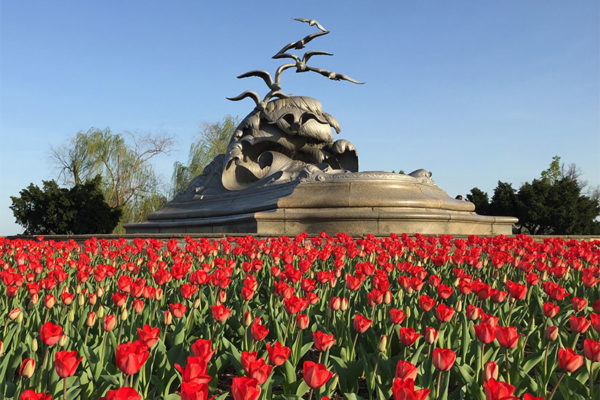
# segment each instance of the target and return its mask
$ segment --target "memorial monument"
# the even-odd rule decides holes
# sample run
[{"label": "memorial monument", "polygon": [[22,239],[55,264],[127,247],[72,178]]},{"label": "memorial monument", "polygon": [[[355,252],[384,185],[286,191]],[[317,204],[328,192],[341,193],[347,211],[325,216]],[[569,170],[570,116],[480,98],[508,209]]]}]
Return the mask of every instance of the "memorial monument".
[{"label": "memorial monument", "polygon": [[288,95],[282,89],[281,80],[284,71],[295,68],[296,73],[315,72],[333,80],[342,80],[357,84],[363,83],[343,74],[307,65],[314,56],[333,56],[328,52],[310,50],[301,55],[292,54],[291,50],[302,50],[311,40],[329,33],[317,20],[295,19],[317,29],[314,33],[283,47],[273,58],[291,60],[278,67],[273,78],[267,71],[256,70],[241,74],[238,78],[258,77],[264,80],[268,90],[264,98],[252,90],[228,99],[236,102],[250,97],[256,106],[242,121],[231,138],[226,153],[218,155],[190,184],[186,190],[177,194],[164,208],[149,215],[147,222],[125,225],[127,233],[255,233],[269,235],[293,235],[303,232],[314,233],[325,232],[367,233],[386,235],[390,233],[457,234],[511,234],[516,218],[476,215],[473,203],[452,199],[432,181],[430,172],[420,169],[407,175],[383,172],[359,172],[357,152],[353,144],[344,139],[334,140],[333,131],[340,133],[340,125],[333,116],[324,111],[319,101],[310,97]]}]

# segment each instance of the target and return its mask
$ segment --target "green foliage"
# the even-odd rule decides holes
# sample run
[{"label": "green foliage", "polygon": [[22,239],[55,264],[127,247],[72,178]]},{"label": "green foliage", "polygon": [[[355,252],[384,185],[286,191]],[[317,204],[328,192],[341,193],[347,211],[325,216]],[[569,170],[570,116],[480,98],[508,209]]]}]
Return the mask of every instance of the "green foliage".
[{"label": "green foliage", "polygon": [[190,147],[187,165],[180,162],[174,163],[174,171],[172,177],[172,194],[174,195],[181,191],[186,189],[193,178],[202,173],[204,169],[217,155],[225,153],[235,129],[239,123],[239,118],[228,115],[220,122],[212,124],[205,123],[200,133],[200,139],[192,144]]},{"label": "green foliage", "polygon": [[168,153],[173,141],[170,137],[148,136],[137,137],[129,134],[131,144],[126,141],[124,134],[113,134],[108,127],[103,130],[92,128],[86,132],[80,132],[65,145],[52,151],[52,156],[60,171],[59,177],[67,185],[76,185],[97,175],[102,177],[102,191],[110,207],[121,208],[123,212],[117,233],[123,232],[122,223],[143,221],[149,213],[164,205],[167,197],[160,194],[160,183],[150,162],[157,155]]},{"label": "green foliage", "polygon": [[467,194],[467,199],[475,205],[475,209],[476,213],[483,215],[489,215],[489,199],[487,194],[478,188],[476,187],[471,190],[470,194]]},{"label": "green foliage", "polygon": [[485,215],[492,215],[515,216],[520,220],[516,227],[520,233],[565,235],[572,234],[600,234],[600,222],[596,220],[600,214],[600,202],[597,195],[588,196],[582,193],[585,184],[578,179],[578,174],[574,165],[567,169],[560,165],[560,157],[555,156],[547,170],[542,171],[541,178],[524,183],[517,192],[509,183],[499,182],[495,190],[491,202],[487,202],[487,194],[476,188],[472,189],[467,198],[476,204],[476,212]]},{"label": "green foliage", "polygon": [[32,183],[25,189],[21,190],[19,198],[11,196],[12,203],[11,208],[18,224],[22,225],[25,229],[25,234],[74,234],[97,233],[110,233],[117,224],[121,215],[121,209],[108,206],[101,190],[101,176],[96,177],[83,183],[76,184],[70,189],[60,188],[54,180],[48,181],[43,181],[43,190]]}]

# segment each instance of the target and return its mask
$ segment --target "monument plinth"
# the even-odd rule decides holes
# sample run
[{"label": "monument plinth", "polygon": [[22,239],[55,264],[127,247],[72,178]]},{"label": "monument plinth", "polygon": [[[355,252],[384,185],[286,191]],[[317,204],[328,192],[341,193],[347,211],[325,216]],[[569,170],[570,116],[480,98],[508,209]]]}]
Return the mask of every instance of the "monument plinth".
[{"label": "monument plinth", "polygon": [[255,108],[240,124],[232,136],[226,153],[217,156],[189,186],[162,209],[149,215],[147,222],[125,225],[127,233],[254,233],[271,235],[327,232],[368,233],[386,235],[395,232],[434,234],[511,234],[516,218],[481,216],[476,214],[472,203],[452,199],[432,182],[430,173],[421,169],[407,175],[382,172],[358,172],[358,160],[356,148],[346,139],[334,140],[332,131],[340,132],[340,125],[334,117],[324,111],[317,100],[309,97],[288,95],[281,91],[281,78],[284,71],[293,67],[298,72],[315,72],[334,80],[343,80],[362,84],[346,75],[306,65],[311,57],[333,54],[320,51],[308,51],[300,57],[287,51],[301,49],[312,40],[329,32],[314,20],[296,19],[318,28],[317,32],[284,46],[273,58],[277,59],[290,58],[293,62],[280,65],[273,79],[267,71],[257,70],[242,74],[237,78],[260,77],[270,89],[264,99],[251,90],[229,99],[235,101],[250,98],[255,102]]}]

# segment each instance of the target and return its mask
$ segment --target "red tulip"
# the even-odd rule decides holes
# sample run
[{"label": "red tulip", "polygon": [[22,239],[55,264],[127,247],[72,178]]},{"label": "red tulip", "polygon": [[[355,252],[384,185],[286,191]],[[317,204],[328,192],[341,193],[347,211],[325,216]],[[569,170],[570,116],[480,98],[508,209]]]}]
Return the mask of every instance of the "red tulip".
[{"label": "red tulip", "polygon": [[570,348],[560,348],[558,352],[558,357],[559,367],[564,370],[569,372],[573,372],[578,369],[582,366],[584,361],[584,357],[576,353]]},{"label": "red tulip", "polygon": [[266,346],[268,353],[269,360],[274,366],[279,366],[283,365],[288,358],[291,352],[290,347],[282,346],[280,342],[276,341],[272,347],[268,342]]},{"label": "red tulip", "polygon": [[397,364],[396,373],[395,377],[404,380],[410,379],[414,381],[416,379],[418,371],[417,367],[411,363],[407,361],[400,360]]},{"label": "red tulip", "polygon": [[600,315],[595,313],[590,313],[590,321],[593,328],[599,333],[600,333]]},{"label": "red tulip", "polygon": [[528,290],[526,285],[524,285],[508,280],[507,279],[506,286],[508,291],[511,297],[516,299],[517,300],[522,300],[526,295]]},{"label": "red tulip", "polygon": [[115,316],[111,314],[109,314],[104,317],[103,324],[103,329],[108,332],[113,330],[115,326],[117,321]]},{"label": "red tulip", "polygon": [[272,366],[267,364],[264,359],[259,358],[254,361],[250,362],[247,367],[248,376],[257,380],[258,384],[261,385],[265,383],[272,371]]},{"label": "red tulip", "polygon": [[305,361],[303,365],[303,378],[307,385],[312,388],[315,389],[319,388],[325,384],[332,376],[333,372],[327,370],[327,367],[323,364],[315,363],[311,361]]},{"label": "red tulip", "polygon": [[41,393],[37,393],[33,390],[29,389],[23,392],[19,398],[21,400],[51,400],[51,395],[49,394]]},{"label": "red tulip", "polygon": [[479,325],[474,325],[474,329],[477,337],[481,342],[486,344],[490,343],[495,340],[496,334],[496,329],[488,323],[483,322]]},{"label": "red tulip", "polygon": [[261,323],[261,319],[258,317],[256,317],[251,327],[251,334],[252,336],[255,341],[261,341],[268,335],[269,331],[269,330],[266,326]]},{"label": "red tulip", "polygon": [[497,363],[493,361],[490,361],[485,364],[484,371],[484,378],[486,381],[492,379],[497,379],[498,377],[499,371]]},{"label": "red tulip", "polygon": [[62,335],[62,327],[59,325],[55,325],[49,321],[41,326],[40,337],[43,343],[49,346],[56,344],[60,339]]},{"label": "red tulip", "polygon": [[175,318],[182,318],[187,310],[187,306],[182,304],[183,303],[178,303],[174,304],[169,304],[169,305],[171,312]]},{"label": "red tulip", "polygon": [[395,378],[393,382],[392,391],[393,396],[394,400],[425,400],[428,396],[431,389],[425,388],[415,391],[414,388],[414,379],[407,379]]},{"label": "red tulip", "polygon": [[586,358],[593,362],[600,362],[600,341],[595,341],[589,338],[588,338],[584,340],[584,354]]},{"label": "red tulip", "polygon": [[21,366],[19,370],[19,375],[20,375],[25,378],[30,378],[33,374],[35,370],[35,360],[31,358],[27,358],[22,361],[22,362]]},{"label": "red tulip", "polygon": [[191,348],[194,356],[199,357],[209,362],[216,350],[212,350],[212,344],[211,340],[202,339],[198,339],[192,344]]},{"label": "red tulip", "polygon": [[207,367],[207,360],[200,357],[188,356],[187,361],[185,368],[182,368],[180,364],[175,363],[175,367],[182,375],[182,381],[187,382],[195,382],[200,384],[210,382],[211,377],[206,375]]},{"label": "red tulip", "polygon": [[578,317],[574,315],[571,315],[569,322],[570,327],[573,332],[581,333],[585,333],[589,327],[591,323],[592,322],[588,321],[585,317]]},{"label": "red tulip", "polygon": [[207,383],[187,382],[182,382],[181,389],[181,400],[208,400],[208,395],[209,389]]},{"label": "red tulip", "polygon": [[443,304],[439,304],[436,308],[436,315],[439,320],[443,322],[447,322],[450,321],[453,316],[455,311],[454,308],[447,306]]},{"label": "red tulip", "polygon": [[427,327],[425,328],[424,337],[425,341],[429,344],[432,344],[436,342],[439,334],[439,331],[438,331],[432,327]]},{"label": "red tulip", "polygon": [[427,311],[431,310],[435,305],[436,303],[435,299],[434,299],[427,295],[421,295],[419,298],[419,304],[422,310]]},{"label": "red tulip", "polygon": [[130,387],[122,387],[115,390],[109,390],[105,399],[106,400],[141,400],[142,396],[134,389]]},{"label": "red tulip", "polygon": [[212,304],[211,309],[213,316],[213,317],[216,321],[223,322],[228,319],[232,311],[223,305],[221,304],[219,305],[213,305]]},{"label": "red tulip", "polygon": [[575,312],[579,312],[583,310],[586,306],[587,305],[587,301],[585,299],[577,297],[573,297],[572,300],[572,306]]},{"label": "red tulip", "polygon": [[141,340],[145,342],[148,347],[150,348],[158,341],[160,332],[160,327],[155,327],[153,328],[146,324],[144,324],[142,329],[138,328],[137,329],[138,334]]},{"label": "red tulip", "polygon": [[81,361],[83,357],[77,358],[77,351],[60,351],[55,354],[55,368],[58,375],[62,378],[73,376],[75,372],[77,367]]},{"label": "red tulip", "polygon": [[363,316],[359,314],[356,314],[353,323],[354,330],[360,333],[364,333],[371,325],[373,321],[368,319]]},{"label": "red tulip", "polygon": [[548,326],[546,330],[546,334],[545,336],[547,340],[551,341],[555,341],[558,337],[558,335],[559,331],[557,326]]},{"label": "red tulip", "polygon": [[141,340],[137,340],[132,343],[128,342],[117,346],[116,355],[116,362],[118,367],[124,374],[131,375],[138,372],[149,357],[149,352],[147,344]]},{"label": "red tulip", "polygon": [[552,318],[557,315],[560,309],[560,307],[551,302],[547,302],[543,304],[543,312],[546,317],[551,318]]},{"label": "red tulip", "polygon": [[297,314],[296,319],[296,324],[298,328],[298,329],[303,330],[307,328],[308,327],[309,319],[307,315],[303,314]]},{"label": "red tulip", "polygon": [[440,348],[436,348],[433,352],[433,365],[438,369],[443,371],[447,371],[451,368],[455,361],[456,357],[455,352],[450,349]]},{"label": "red tulip", "polygon": [[469,319],[473,321],[478,319],[482,311],[480,308],[475,306],[471,304],[468,304],[466,314]]},{"label": "red tulip", "polygon": [[497,381],[493,377],[487,381],[484,382],[484,386],[485,390],[486,400],[518,400],[518,397],[512,395],[515,389],[515,387],[511,385],[504,382]]},{"label": "red tulip", "polygon": [[404,320],[406,316],[404,311],[393,308],[391,308],[390,311],[390,319],[393,324],[401,324],[403,320]]},{"label": "red tulip", "polygon": [[400,342],[405,346],[412,346],[421,334],[417,333],[413,328],[400,327],[402,328],[399,328],[399,332]]},{"label": "red tulip", "polygon": [[247,377],[237,377],[232,380],[231,392],[234,400],[255,400],[259,398],[262,388],[258,387],[258,383],[255,379]]},{"label": "red tulip", "polygon": [[523,334],[518,334],[516,328],[517,327],[504,327],[498,326],[496,330],[496,338],[501,346],[507,348],[513,348],[517,345],[519,337],[524,336]]},{"label": "red tulip", "polygon": [[321,331],[313,332],[313,339],[315,347],[318,351],[326,352],[328,349],[332,347],[336,340],[333,334],[326,334]]}]

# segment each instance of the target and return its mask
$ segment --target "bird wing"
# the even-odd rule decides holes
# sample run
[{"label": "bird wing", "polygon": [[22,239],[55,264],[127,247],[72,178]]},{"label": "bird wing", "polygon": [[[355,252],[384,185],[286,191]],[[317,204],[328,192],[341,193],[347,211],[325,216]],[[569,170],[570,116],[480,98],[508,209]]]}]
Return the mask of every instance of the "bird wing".
[{"label": "bird wing", "polygon": [[238,101],[248,97],[252,98],[258,106],[261,102],[261,100],[259,96],[256,92],[252,91],[246,91],[235,97],[229,98],[229,97],[226,99],[233,101]]},{"label": "bird wing", "polygon": [[306,62],[313,56],[320,55],[334,56],[333,55],[333,53],[326,52],[313,50],[314,51],[307,51],[303,56],[303,61]]},{"label": "bird wing", "polygon": [[364,82],[362,82],[355,80],[344,74],[342,74],[330,71],[320,68],[311,67],[307,67],[307,69],[318,73],[332,80],[346,80],[356,84],[364,84]]},{"label": "bird wing", "polygon": [[324,32],[328,30],[322,26],[317,20],[313,19],[297,18],[292,18],[295,20],[300,22],[307,23],[311,26],[317,26],[318,29]]},{"label": "bird wing", "polygon": [[273,84],[273,82],[271,76],[268,71],[260,70],[253,70],[237,76],[238,79],[255,76],[263,79],[269,88],[271,88]]}]

